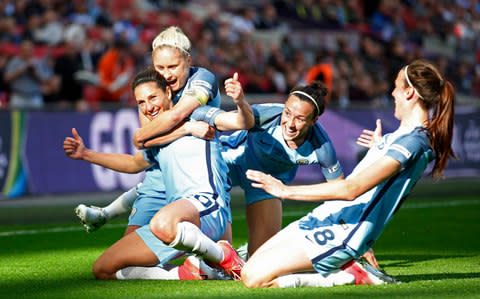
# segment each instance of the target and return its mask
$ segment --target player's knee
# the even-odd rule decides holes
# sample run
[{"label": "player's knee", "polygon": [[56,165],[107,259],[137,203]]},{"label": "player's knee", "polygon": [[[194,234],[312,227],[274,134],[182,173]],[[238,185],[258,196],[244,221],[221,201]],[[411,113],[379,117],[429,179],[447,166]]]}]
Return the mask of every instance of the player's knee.
[{"label": "player's knee", "polygon": [[174,240],[176,236],[176,222],[172,221],[173,220],[168,217],[163,217],[159,216],[161,217],[153,217],[150,223],[150,229],[155,236],[164,242],[164,243],[169,244],[174,241]]},{"label": "player's knee", "polygon": [[241,279],[244,285],[249,288],[257,288],[262,286],[263,282],[256,271],[247,263],[242,269],[241,274]]},{"label": "player's knee", "polygon": [[92,271],[96,279],[103,280],[105,280],[112,279],[111,275],[108,273],[103,265],[102,261],[99,259],[97,259],[93,265],[92,267]]}]

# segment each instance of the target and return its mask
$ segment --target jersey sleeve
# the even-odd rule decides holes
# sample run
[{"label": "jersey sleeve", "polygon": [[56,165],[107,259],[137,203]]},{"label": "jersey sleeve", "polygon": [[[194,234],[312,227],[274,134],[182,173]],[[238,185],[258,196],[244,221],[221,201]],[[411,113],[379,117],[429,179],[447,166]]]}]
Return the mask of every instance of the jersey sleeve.
[{"label": "jersey sleeve", "polygon": [[213,99],[217,97],[218,93],[218,86],[215,75],[209,71],[199,67],[198,71],[193,74],[190,80],[188,88],[182,93],[193,96],[199,101],[201,105],[206,105],[209,99]]},{"label": "jersey sleeve", "polygon": [[284,108],[283,104],[270,103],[268,104],[255,104],[251,106],[254,115],[255,121],[255,128],[260,129],[267,129],[273,126],[280,124],[280,119]]},{"label": "jersey sleeve", "polygon": [[190,117],[191,120],[201,121],[205,121],[206,122],[211,126],[215,127],[214,122],[217,115],[221,113],[226,112],[225,111],[219,108],[208,106],[201,106],[195,109]]},{"label": "jersey sleeve", "polygon": [[150,148],[142,150],[142,154],[144,158],[149,164],[153,164],[157,162],[155,158],[156,153],[154,152],[154,148]]},{"label": "jersey sleeve", "polygon": [[320,164],[322,172],[326,180],[333,180],[339,178],[343,174],[343,170],[339,161],[336,155],[336,152],[332,143],[330,139],[325,131],[321,125],[317,122],[313,127],[312,138],[312,143],[317,158],[318,164]]},{"label": "jersey sleeve", "polygon": [[430,147],[427,137],[423,134],[418,132],[404,135],[396,139],[390,146],[386,154],[401,163],[402,167],[406,167],[411,163],[417,160],[419,156],[423,155],[427,151],[431,148]]}]

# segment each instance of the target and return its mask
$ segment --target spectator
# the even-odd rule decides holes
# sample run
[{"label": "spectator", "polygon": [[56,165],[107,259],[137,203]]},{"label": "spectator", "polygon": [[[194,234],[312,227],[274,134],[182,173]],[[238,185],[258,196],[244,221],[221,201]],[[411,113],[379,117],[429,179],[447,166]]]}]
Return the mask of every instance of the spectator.
[{"label": "spectator", "polygon": [[42,108],[44,105],[44,100],[42,92],[42,85],[47,84],[54,78],[52,69],[50,68],[40,60],[36,60],[33,55],[34,45],[30,40],[25,40],[21,43],[20,50],[20,54],[12,58],[8,63],[5,72],[4,79],[10,86],[10,108],[17,109]]},{"label": "spectator", "polygon": [[91,62],[86,62],[82,57],[82,47],[85,41],[85,37],[81,37],[81,33],[70,30],[70,34],[66,34],[64,49],[64,53],[57,58],[54,67],[54,72],[60,79],[60,88],[59,88],[57,108],[64,108],[73,109],[79,111],[83,111],[88,110],[88,105],[83,98],[84,84],[78,81],[75,77],[79,72],[89,70]]},{"label": "spectator", "polygon": [[47,9],[43,15],[44,16],[40,16],[40,26],[34,33],[35,40],[40,43],[45,44],[51,46],[59,45],[62,41],[64,25],[60,21],[57,12],[52,9]]},{"label": "spectator", "polygon": [[12,17],[6,17],[0,19],[0,42],[12,43],[13,44],[20,44],[23,38],[17,27],[17,25],[14,18]]},{"label": "spectator", "polygon": [[5,82],[4,77],[5,70],[8,60],[8,56],[0,52],[0,108],[6,108],[7,106],[7,100],[8,96],[9,88],[8,84]]},{"label": "spectator", "polygon": [[126,103],[131,96],[130,93],[129,83],[134,73],[135,69],[134,61],[130,52],[129,44],[122,40],[116,40],[113,46],[100,58],[97,71],[99,77],[98,100],[101,102]]},{"label": "spectator", "polygon": [[282,23],[278,17],[277,12],[275,6],[268,2],[263,5],[263,9],[261,11],[261,15],[256,19],[255,24],[255,28],[258,29],[262,30],[269,29],[277,29],[282,26]]},{"label": "spectator", "polygon": [[[203,30],[211,33],[213,37],[214,42],[218,43],[218,39],[221,23],[219,11],[220,11],[220,7],[218,3],[211,1],[209,1],[207,5],[207,15],[203,22]],[[200,38],[204,35],[202,34],[201,33]]]},{"label": "spectator", "polygon": [[255,23],[257,16],[256,10],[252,7],[249,7],[240,9],[239,13],[234,15],[232,18],[231,25],[233,31],[240,35],[248,35],[252,34],[255,29]]}]

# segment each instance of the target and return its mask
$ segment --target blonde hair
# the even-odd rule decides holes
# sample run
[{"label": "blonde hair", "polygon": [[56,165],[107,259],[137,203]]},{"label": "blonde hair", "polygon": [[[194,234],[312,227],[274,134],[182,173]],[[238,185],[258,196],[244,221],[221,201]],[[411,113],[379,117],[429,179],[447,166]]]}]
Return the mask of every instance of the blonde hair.
[{"label": "blonde hair", "polygon": [[190,55],[191,47],[191,43],[189,39],[183,32],[179,27],[171,26],[164,30],[156,36],[152,43],[152,51],[154,51],[158,48],[165,46],[176,48],[182,51],[186,56]]}]

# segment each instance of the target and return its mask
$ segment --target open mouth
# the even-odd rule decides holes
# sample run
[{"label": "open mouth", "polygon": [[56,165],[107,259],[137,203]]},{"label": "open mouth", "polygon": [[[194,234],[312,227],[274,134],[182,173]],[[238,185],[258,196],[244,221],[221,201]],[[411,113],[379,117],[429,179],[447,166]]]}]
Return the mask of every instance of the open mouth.
[{"label": "open mouth", "polygon": [[159,111],[157,111],[155,112],[150,114],[151,119],[152,118],[155,118],[159,113]]},{"label": "open mouth", "polygon": [[171,80],[173,81],[168,81],[169,86],[172,87],[176,84],[177,80]]},{"label": "open mouth", "polygon": [[295,135],[297,131],[295,130],[291,130],[286,127],[285,126],[284,133],[285,135],[289,137],[291,137],[295,136]]}]

